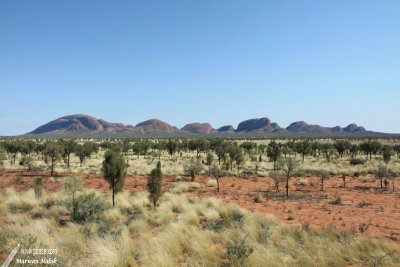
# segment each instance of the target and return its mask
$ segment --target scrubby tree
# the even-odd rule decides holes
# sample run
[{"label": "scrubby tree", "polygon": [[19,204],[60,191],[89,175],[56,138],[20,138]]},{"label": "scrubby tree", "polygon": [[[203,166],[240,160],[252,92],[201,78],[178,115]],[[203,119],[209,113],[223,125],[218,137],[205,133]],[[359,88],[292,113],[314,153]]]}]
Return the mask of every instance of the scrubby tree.
[{"label": "scrubby tree", "polygon": [[67,166],[69,169],[70,165],[70,155],[75,151],[78,144],[75,140],[71,139],[66,140],[60,139],[59,141],[60,143],[63,147],[63,156],[64,158],[67,162]]},{"label": "scrubby tree", "polygon": [[372,154],[376,155],[380,150],[382,146],[381,143],[375,140],[369,140],[362,142],[359,146],[360,150],[366,154],[368,156],[369,154],[369,159],[372,160]]},{"label": "scrubby tree", "polygon": [[351,158],[355,158],[356,157],[359,150],[359,146],[356,144],[351,144],[350,149],[349,147],[349,151]]},{"label": "scrubby tree", "polygon": [[131,146],[130,139],[126,138],[124,139],[123,140],[121,144],[122,148],[122,151],[125,155],[125,157],[131,148]]},{"label": "scrubby tree", "polygon": [[282,153],[284,156],[284,158],[288,158],[286,157],[291,154],[293,152],[291,148],[289,147],[287,143],[283,143],[285,144],[282,144],[281,149]]},{"label": "scrubby tree", "polygon": [[321,146],[321,151],[329,163],[331,157],[334,153],[334,148],[333,144],[329,143],[322,143]]},{"label": "scrubby tree", "polygon": [[[4,161],[6,158],[5,154],[4,149],[1,145],[0,148],[0,169],[2,169],[4,165]],[[2,144],[3,146],[3,143]]]},{"label": "scrubby tree", "polygon": [[165,143],[165,147],[168,152],[170,154],[171,158],[172,156],[178,149],[178,142],[175,140],[169,140]]},{"label": "scrubby tree", "polygon": [[211,147],[214,151],[218,158],[218,163],[220,166],[221,162],[222,159],[225,164],[226,156],[227,152],[228,154],[228,148],[229,150],[230,143],[225,141],[222,139],[216,139],[211,142]]},{"label": "scrubby tree", "polygon": [[149,193],[149,198],[150,200],[153,204],[154,210],[155,210],[157,202],[162,194],[162,186],[163,174],[161,168],[161,162],[159,161],[156,168],[152,170],[148,178],[148,182],[147,185]]},{"label": "scrubby tree", "polygon": [[104,160],[102,164],[102,172],[104,177],[108,182],[112,191],[112,197],[113,207],[115,207],[115,194],[119,193],[123,188],[125,182],[125,178],[127,174],[126,166],[124,158],[120,151],[111,149],[113,150],[107,150],[104,156]]},{"label": "scrubby tree", "polygon": [[324,170],[320,170],[319,172],[318,170],[318,175],[320,176],[321,182],[321,191],[324,191],[324,181],[329,179],[330,177],[330,175],[328,171]]},{"label": "scrubby tree", "polygon": [[[72,196],[72,207],[76,206],[75,205],[75,197],[77,193],[78,192],[82,191],[83,187],[83,184],[81,179],[79,178],[81,177],[65,177],[61,182],[62,185],[61,188],[63,192],[64,193]],[[72,219],[74,220],[75,216],[75,209],[73,209]]]},{"label": "scrubby tree", "polygon": [[145,141],[140,142],[140,146],[139,147],[141,152],[140,153],[145,157],[152,146],[152,142],[148,140],[143,140]]},{"label": "scrubby tree", "polygon": [[247,141],[245,142],[244,142],[239,146],[242,148],[246,151],[249,156],[250,156],[251,151],[255,149],[257,147],[256,143]]},{"label": "scrubby tree", "polygon": [[46,161],[47,164],[49,159],[50,161],[50,166],[51,174],[49,175],[53,176],[55,166],[56,162],[60,160],[63,152],[63,147],[61,144],[51,141],[49,141],[45,143],[45,146],[43,151]]},{"label": "scrubby tree", "polygon": [[4,146],[8,154],[12,154],[13,162],[14,166],[15,165],[16,159],[17,154],[20,152],[21,144],[19,141],[8,141],[10,142],[6,142]]},{"label": "scrubby tree", "polygon": [[279,193],[279,184],[284,181],[285,177],[283,176],[281,172],[275,171],[274,172],[270,172],[269,174],[270,178],[272,178],[274,181],[274,185],[277,193],[278,191]]},{"label": "scrubby tree", "polygon": [[217,192],[221,191],[220,190],[220,179],[225,176],[226,176],[226,171],[222,169],[216,165],[213,165],[211,169],[211,173],[214,177],[216,179],[217,185]]},{"label": "scrubby tree", "polygon": [[304,163],[305,156],[311,153],[312,149],[312,143],[308,140],[303,140],[296,143],[296,151],[300,154],[302,155],[302,162]]},{"label": "scrubby tree", "polygon": [[343,184],[343,188],[346,188],[346,173],[343,173],[342,176]]},{"label": "scrubby tree", "polygon": [[235,160],[237,167],[237,175],[239,175],[240,169],[240,168],[244,162],[245,160],[243,153],[240,153],[240,154],[236,156]]},{"label": "scrubby tree", "polygon": [[339,157],[343,157],[344,153],[350,149],[351,145],[351,143],[347,140],[338,140],[334,142],[334,147],[337,151],[339,155]]},{"label": "scrubby tree", "polygon": [[395,145],[394,144],[393,149],[396,153],[397,155],[397,159],[399,159],[400,157],[400,145]]},{"label": "scrubby tree", "polygon": [[[80,161],[80,165],[81,167],[86,158],[90,158],[91,154],[96,152],[96,148],[93,144],[92,142],[85,142],[83,145],[77,144],[74,152],[77,157],[78,157]],[[112,150],[114,150],[117,148],[115,147],[116,148]]]},{"label": "scrubby tree", "polygon": [[36,142],[32,140],[29,140],[24,142],[24,148],[25,146],[24,150],[28,157],[30,157],[32,152],[34,152],[36,148],[37,144]]},{"label": "scrubby tree", "polygon": [[257,148],[259,149],[257,150],[261,153],[259,154],[264,154],[267,147],[265,144],[260,144]]},{"label": "scrubby tree", "polygon": [[203,139],[193,139],[189,141],[188,145],[190,150],[196,151],[196,157],[199,158],[199,156],[200,152],[204,152],[208,150],[209,148],[209,143],[207,140]]},{"label": "scrubby tree", "polygon": [[289,157],[285,159],[280,161],[279,166],[280,164],[280,168],[286,179],[286,195],[288,198],[289,192],[289,182],[290,178],[294,175],[296,170],[297,170],[299,164],[297,160],[291,157]]},{"label": "scrubby tree", "polygon": [[153,144],[153,149],[159,151],[157,152],[159,160],[161,157],[162,152],[163,154],[163,150],[166,150],[166,142],[164,141],[159,141]]},{"label": "scrubby tree", "polygon": [[133,144],[132,147],[133,154],[136,154],[138,159],[139,159],[139,158],[141,154],[142,149],[141,147],[141,143],[137,142]]},{"label": "scrubby tree", "polygon": [[206,162],[207,167],[208,165],[209,171],[209,176],[211,172],[211,166],[214,160],[214,157],[212,153],[208,153],[207,155]]},{"label": "scrubby tree", "polygon": [[229,157],[230,169],[232,172],[233,166],[233,162],[235,162],[242,161],[241,157],[243,156],[242,151],[242,149],[238,146],[236,144],[232,144],[229,148],[228,151]]},{"label": "scrubby tree", "polygon": [[195,181],[195,175],[201,174],[200,173],[203,169],[203,168],[200,161],[198,160],[191,160],[188,164],[184,164],[184,171],[186,175],[190,176],[192,181]]},{"label": "scrubby tree", "polygon": [[382,164],[380,164],[375,171],[375,172],[376,177],[380,180],[380,184],[381,190],[383,187],[383,179],[387,177],[389,173],[389,172],[386,166]]},{"label": "scrubby tree", "polygon": [[272,141],[272,142],[268,144],[267,149],[267,156],[273,161],[274,165],[274,170],[278,169],[277,168],[276,164],[280,157],[281,157],[282,151],[280,144],[274,141]]},{"label": "scrubby tree", "polygon": [[31,171],[33,166],[33,161],[31,157],[27,156],[23,156],[21,159],[19,164],[26,167],[28,171]]},{"label": "scrubby tree", "polygon": [[384,145],[382,148],[382,153],[383,159],[386,164],[390,162],[393,152],[393,150],[392,146],[388,145]]},{"label": "scrubby tree", "polygon": [[317,156],[317,152],[319,154],[321,150],[321,143],[320,143],[317,141],[313,141],[312,144],[312,154],[315,158]]}]

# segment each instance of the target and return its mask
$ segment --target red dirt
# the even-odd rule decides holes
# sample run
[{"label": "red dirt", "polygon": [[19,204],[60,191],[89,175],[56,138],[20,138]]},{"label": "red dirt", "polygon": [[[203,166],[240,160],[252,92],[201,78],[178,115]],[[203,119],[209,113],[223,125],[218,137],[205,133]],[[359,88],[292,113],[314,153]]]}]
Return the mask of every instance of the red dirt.
[{"label": "red dirt", "polygon": [[[334,177],[324,182],[324,191],[320,191],[320,178],[305,178],[310,185],[304,186],[300,184],[300,178],[292,178],[290,182],[291,186],[289,193],[295,199],[283,200],[273,196],[275,191],[274,184],[270,178],[254,177],[247,178],[227,177],[221,179],[221,190],[218,194],[215,187],[207,187],[199,189],[192,189],[187,193],[201,197],[215,197],[229,203],[234,203],[250,210],[273,214],[280,219],[292,225],[296,225],[308,223],[310,227],[319,229],[331,227],[341,230],[349,230],[355,232],[365,231],[368,235],[391,239],[400,245],[400,190],[396,191],[400,186],[398,181],[395,182],[394,193],[391,182],[388,190],[381,190],[379,180],[374,181],[372,176],[364,177],[346,177],[346,188],[342,187],[343,183],[341,177]],[[8,170],[0,173],[0,188],[13,187],[17,190],[27,190],[34,187],[34,181],[36,177],[43,177],[43,187],[50,192],[58,191],[61,185],[59,181],[66,176],[81,176],[86,188],[93,188],[105,192],[109,191],[108,183],[99,175],[62,174],[55,177],[49,177],[49,173],[36,173],[20,170]],[[146,190],[146,176],[133,177],[126,177],[125,189],[132,193]],[[167,189],[174,186],[177,177],[164,177],[164,188]],[[207,185],[207,181],[213,177],[199,176],[196,181]],[[255,203],[254,199],[260,193],[264,198],[264,203]],[[338,198],[342,199],[340,205],[335,205],[330,203]],[[284,182],[280,186],[280,192],[285,192]],[[20,177],[20,184],[16,184],[16,177]],[[294,220],[288,220],[289,216],[294,217]]]}]

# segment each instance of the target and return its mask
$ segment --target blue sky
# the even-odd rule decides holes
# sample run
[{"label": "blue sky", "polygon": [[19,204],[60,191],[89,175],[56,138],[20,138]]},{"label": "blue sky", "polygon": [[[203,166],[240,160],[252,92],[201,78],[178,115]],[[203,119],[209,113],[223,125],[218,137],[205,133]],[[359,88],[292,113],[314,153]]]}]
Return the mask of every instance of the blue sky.
[{"label": "blue sky", "polygon": [[81,113],[110,121],[134,125],[149,118],[157,118],[179,127],[192,122],[210,122],[215,129],[228,123],[236,127],[239,122],[250,118],[267,117],[285,127],[297,120],[328,126],[343,126],[355,122],[375,131],[400,133],[399,99],[400,95],[400,0],[288,1],[283,0],[269,1],[194,1],[189,0],[175,1],[47,0],[0,0],[0,135],[23,134],[49,121],[65,115]]}]

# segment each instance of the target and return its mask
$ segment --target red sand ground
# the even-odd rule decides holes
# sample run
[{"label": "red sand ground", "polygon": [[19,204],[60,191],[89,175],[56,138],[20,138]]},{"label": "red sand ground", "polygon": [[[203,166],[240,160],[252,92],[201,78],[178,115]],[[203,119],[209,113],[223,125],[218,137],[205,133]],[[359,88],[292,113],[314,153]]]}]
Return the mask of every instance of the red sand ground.
[{"label": "red sand ground", "polygon": [[[388,190],[381,190],[379,180],[374,181],[372,176],[365,177],[347,177],[346,188],[343,188],[343,183],[341,177],[334,177],[324,182],[324,191],[320,190],[320,178],[305,178],[310,185],[304,186],[300,184],[300,178],[291,178],[289,193],[293,198],[288,200],[280,199],[276,195],[273,181],[269,178],[253,177],[246,178],[232,177],[225,177],[221,179],[221,190],[218,194],[215,187],[207,187],[200,189],[192,189],[187,193],[203,197],[215,197],[229,203],[234,203],[250,210],[273,214],[280,219],[290,224],[296,225],[308,223],[313,228],[319,228],[334,227],[341,230],[349,230],[356,232],[364,231],[369,235],[379,237],[388,238],[400,245],[400,187],[398,193],[399,181],[395,182],[394,192],[391,184]],[[34,181],[36,177],[44,177],[43,185],[47,191],[52,192],[59,190],[60,186],[59,181],[66,176],[78,176],[82,177],[85,187],[100,190],[106,192],[110,190],[106,181],[99,175],[60,174],[50,178],[48,173],[36,173],[20,170],[8,170],[0,172],[0,188],[13,187],[17,190],[27,190],[34,187]],[[146,176],[133,177],[128,175],[125,185],[125,189],[131,192],[138,192],[146,190]],[[164,188],[167,189],[174,186],[177,177],[164,177]],[[207,181],[213,177],[197,176],[196,181],[207,185]],[[264,203],[255,203],[254,198],[261,193],[264,199]],[[338,198],[342,199],[340,205],[335,205],[330,203]],[[280,192],[285,192],[284,183],[280,187]],[[295,217],[290,221],[288,217]],[[15,183],[19,179],[19,184]]]}]

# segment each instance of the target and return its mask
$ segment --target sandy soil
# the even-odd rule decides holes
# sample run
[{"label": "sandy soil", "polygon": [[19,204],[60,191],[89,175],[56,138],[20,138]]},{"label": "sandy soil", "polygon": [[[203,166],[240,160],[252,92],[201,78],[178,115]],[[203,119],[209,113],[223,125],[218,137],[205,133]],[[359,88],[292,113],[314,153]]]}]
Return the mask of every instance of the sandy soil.
[{"label": "sandy soil", "polygon": [[[242,178],[236,177],[225,177],[221,179],[221,189],[218,194],[215,187],[208,186],[200,189],[191,189],[186,193],[204,197],[216,197],[228,203],[234,203],[250,210],[273,214],[280,219],[291,225],[308,224],[313,228],[322,229],[320,228],[334,227],[341,230],[350,230],[354,232],[365,232],[369,235],[393,240],[400,245],[400,184],[397,180],[394,185],[394,192],[392,182],[387,190],[380,188],[379,180],[374,180],[372,176],[356,177],[349,176],[346,180],[346,188],[343,188],[343,182],[341,177],[334,177],[324,182],[324,191],[321,191],[320,179],[316,177],[308,178],[291,178],[291,187],[289,191],[290,197],[287,201],[282,195],[285,190],[283,182],[280,186],[280,193],[276,193],[273,181],[269,178],[253,177]],[[77,174],[62,174],[52,177],[47,173],[36,173],[20,170],[5,170],[0,173],[0,188],[13,187],[17,190],[27,190],[34,187],[34,181],[36,177],[44,177],[43,186],[47,191],[52,192],[58,191],[61,185],[59,181],[66,176],[77,176]],[[109,191],[108,183],[99,175],[79,175],[82,179],[86,188],[94,188],[105,192]],[[127,176],[125,186],[125,190],[132,192],[139,192],[145,190],[147,177],[143,176]],[[164,180],[164,188],[167,189],[174,186],[177,181],[176,177],[166,176]],[[196,181],[207,185],[209,180],[214,178],[205,176],[197,176]],[[254,199],[260,193],[264,199],[264,203],[256,203]],[[339,198],[342,200],[340,204],[331,203]],[[302,185],[300,180],[306,180],[309,185]],[[182,177],[183,180],[190,181],[189,177]]]}]

